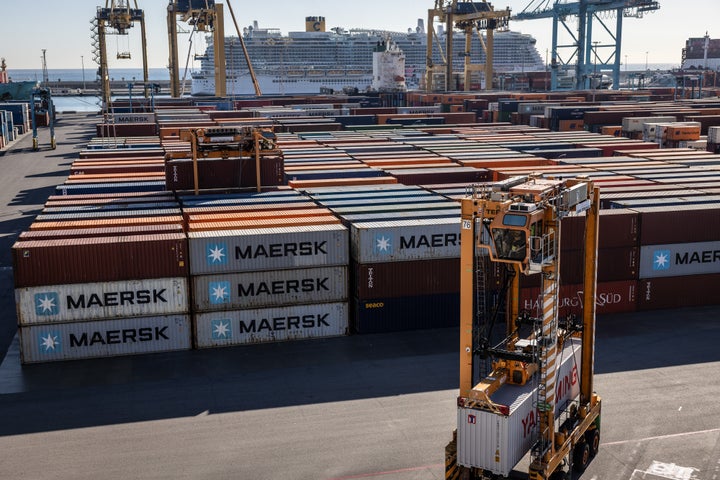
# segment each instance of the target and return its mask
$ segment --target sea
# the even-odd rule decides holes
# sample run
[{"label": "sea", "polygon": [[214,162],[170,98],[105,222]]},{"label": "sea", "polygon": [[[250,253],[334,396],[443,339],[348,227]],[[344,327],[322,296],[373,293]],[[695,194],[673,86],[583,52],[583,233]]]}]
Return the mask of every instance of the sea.
[{"label": "sea", "polygon": [[[100,112],[100,99],[92,96],[58,96],[53,98],[55,106],[57,112]],[[48,69],[48,79],[51,83],[59,81],[93,82],[97,81],[97,70],[87,68],[85,69]],[[679,68],[679,64],[668,63],[634,64],[630,63],[621,67],[621,72],[666,71]],[[129,68],[125,69],[110,69],[110,78],[114,81],[140,81],[143,77],[143,72],[141,68]],[[13,69],[7,72],[13,81],[43,81],[42,69]],[[169,71],[165,68],[149,68],[148,73],[149,81],[169,81]],[[189,72],[186,77],[189,83]],[[181,77],[185,73],[181,72]]]}]

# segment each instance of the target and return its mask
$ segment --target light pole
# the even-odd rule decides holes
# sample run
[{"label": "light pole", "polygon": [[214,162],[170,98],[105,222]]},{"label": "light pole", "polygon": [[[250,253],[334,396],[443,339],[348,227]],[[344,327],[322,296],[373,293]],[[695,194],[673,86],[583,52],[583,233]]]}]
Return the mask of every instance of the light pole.
[{"label": "light pole", "polygon": [[644,52],[646,53],[646,59],[645,66],[645,70],[648,71],[648,51]]},{"label": "light pole", "polygon": [[628,69],[628,57],[629,56],[625,55],[625,69],[626,73]]},{"label": "light pole", "polygon": [[81,55],[81,59],[82,75],[83,89],[83,93],[85,92],[86,86],[85,80],[84,63],[84,56]]}]

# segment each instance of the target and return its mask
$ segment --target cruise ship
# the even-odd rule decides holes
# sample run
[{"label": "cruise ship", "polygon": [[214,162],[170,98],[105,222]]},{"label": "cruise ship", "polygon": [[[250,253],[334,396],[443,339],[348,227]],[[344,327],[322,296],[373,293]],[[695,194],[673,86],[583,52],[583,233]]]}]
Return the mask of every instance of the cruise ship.
[{"label": "cruise ship", "polygon": [[[362,92],[370,90],[373,79],[373,52],[380,43],[389,39],[405,54],[405,82],[408,89],[419,88],[425,72],[427,35],[422,20],[418,20],[417,26],[405,32],[365,29],[345,29],[338,27],[326,31],[324,17],[306,17],[306,31],[290,32],[285,36],[276,28],[259,28],[257,21],[244,29],[243,36],[262,94],[292,94],[355,89]],[[508,31],[494,34],[494,69],[499,74],[545,71],[545,66],[536,46],[536,40],[528,34]],[[251,95],[254,90],[238,36],[225,37],[227,95]],[[191,95],[215,95],[214,74],[213,39],[208,35],[206,52],[200,56],[200,69],[192,73]],[[472,46],[472,62],[476,64],[484,63],[485,55],[476,34]],[[454,52],[464,52],[464,33],[454,33]],[[464,60],[461,55],[454,55],[454,71],[462,71]],[[437,36],[444,47],[446,32],[438,26]],[[441,53],[434,47],[433,61],[441,63]],[[479,73],[475,86],[479,88],[481,81]]]}]

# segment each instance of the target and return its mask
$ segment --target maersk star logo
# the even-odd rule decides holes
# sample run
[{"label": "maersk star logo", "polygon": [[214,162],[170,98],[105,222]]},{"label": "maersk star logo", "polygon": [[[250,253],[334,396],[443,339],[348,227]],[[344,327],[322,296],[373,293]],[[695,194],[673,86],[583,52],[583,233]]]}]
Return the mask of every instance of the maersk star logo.
[{"label": "maersk star logo", "polygon": [[216,340],[221,339],[228,339],[232,338],[232,330],[230,320],[226,319],[222,319],[218,320],[211,320],[212,335],[212,339]]},{"label": "maersk star logo", "polygon": [[670,262],[671,252],[668,250],[656,250],[653,255],[653,270],[668,270],[670,267]]},{"label": "maersk star logo", "polygon": [[375,235],[374,243],[374,247],[373,249],[375,253],[387,254],[391,254],[393,250],[392,240],[392,236],[384,233],[380,233]]},{"label": "maersk star logo", "polygon": [[60,334],[56,330],[51,332],[40,333],[38,338],[39,342],[39,348],[41,353],[57,353],[61,351]]},{"label": "maersk star logo", "polygon": [[209,282],[210,304],[218,304],[229,303],[230,299],[230,282],[224,281],[219,282]]},{"label": "maersk star logo", "polygon": [[226,245],[222,243],[214,244],[207,245],[206,250],[206,257],[208,265],[221,265],[227,263],[227,249]]},{"label": "maersk star logo", "polygon": [[55,315],[59,313],[59,298],[57,293],[53,292],[42,292],[34,295],[36,314],[40,316]]}]

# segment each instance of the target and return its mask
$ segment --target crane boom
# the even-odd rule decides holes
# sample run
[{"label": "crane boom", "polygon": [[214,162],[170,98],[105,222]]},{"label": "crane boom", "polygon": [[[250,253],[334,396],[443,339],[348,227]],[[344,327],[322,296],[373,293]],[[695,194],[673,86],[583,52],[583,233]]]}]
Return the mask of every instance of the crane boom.
[{"label": "crane boom", "polygon": [[[557,0],[551,5],[549,0],[536,2],[534,0],[520,12],[512,16],[512,20],[527,20],[551,18],[553,22],[552,34],[551,69],[551,90],[559,89],[559,76],[574,60],[575,64],[575,80],[572,88],[578,89],[597,88],[598,81],[593,82],[593,78],[598,77],[595,67],[599,65],[611,69],[613,88],[619,88],[623,17],[643,18],[644,14],[658,10],[660,6],[659,1],[649,0],[581,0],[573,2],[561,2]],[[610,37],[610,42],[595,41],[593,37],[593,22],[598,22]],[[560,46],[558,42],[559,23],[573,36],[572,44]],[[607,25],[603,16],[603,12],[613,12],[616,19],[614,27]],[[577,29],[565,22],[570,17],[577,18]],[[606,55],[600,55],[600,48]],[[562,57],[560,50],[565,53]]]}]

